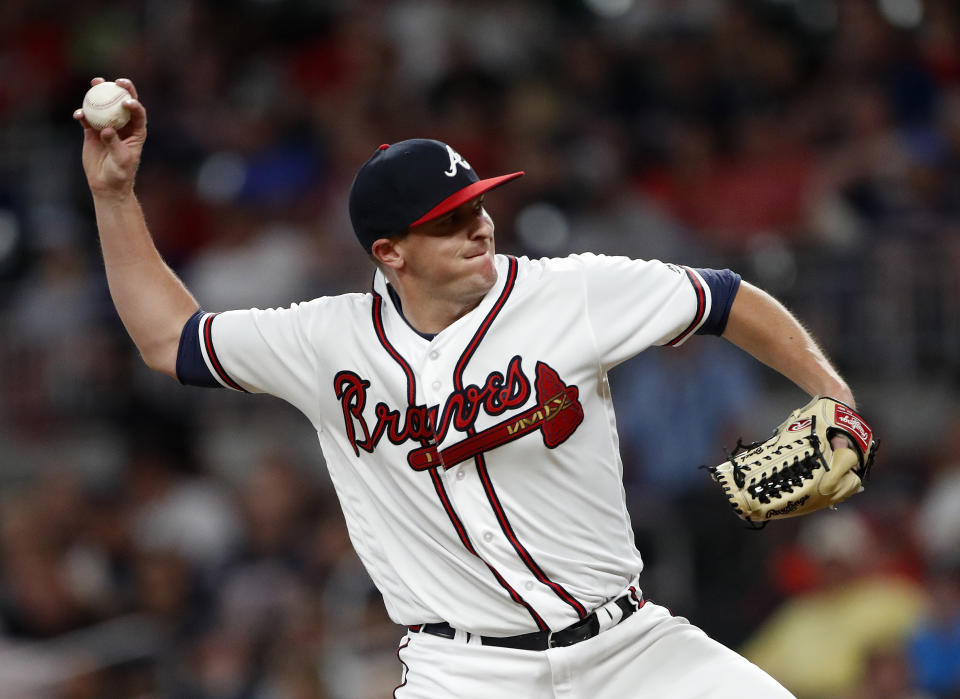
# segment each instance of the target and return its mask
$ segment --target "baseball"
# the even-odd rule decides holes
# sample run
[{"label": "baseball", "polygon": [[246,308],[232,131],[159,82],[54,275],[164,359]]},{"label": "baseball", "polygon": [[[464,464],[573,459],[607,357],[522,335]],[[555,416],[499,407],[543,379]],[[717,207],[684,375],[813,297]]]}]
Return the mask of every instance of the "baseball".
[{"label": "baseball", "polygon": [[129,111],[122,103],[131,96],[128,91],[114,82],[104,82],[91,87],[85,95],[82,106],[84,117],[91,127],[100,130],[108,126],[118,129],[125,125],[130,117]]}]

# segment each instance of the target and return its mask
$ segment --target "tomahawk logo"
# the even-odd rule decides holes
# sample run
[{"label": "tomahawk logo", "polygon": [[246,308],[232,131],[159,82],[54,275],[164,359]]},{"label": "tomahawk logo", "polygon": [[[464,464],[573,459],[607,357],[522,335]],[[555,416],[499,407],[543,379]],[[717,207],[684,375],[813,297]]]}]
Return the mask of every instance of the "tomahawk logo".
[{"label": "tomahawk logo", "polygon": [[456,175],[458,166],[462,166],[466,170],[471,170],[469,163],[458,153],[447,144],[446,147],[450,160],[450,167],[444,174],[449,177],[453,177]]},{"label": "tomahawk logo", "polygon": [[541,361],[536,363],[536,404],[521,414],[511,417],[438,451],[436,443],[411,451],[408,455],[408,463],[416,471],[442,466],[445,470],[532,432],[539,431],[546,447],[553,449],[568,439],[583,420],[584,415],[577,386],[567,386],[553,369]]}]

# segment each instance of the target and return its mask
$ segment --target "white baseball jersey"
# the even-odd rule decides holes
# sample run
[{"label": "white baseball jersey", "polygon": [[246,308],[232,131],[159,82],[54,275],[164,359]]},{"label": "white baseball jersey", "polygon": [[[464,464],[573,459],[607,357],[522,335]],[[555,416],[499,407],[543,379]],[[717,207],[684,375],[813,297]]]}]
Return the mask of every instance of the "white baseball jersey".
[{"label": "white baseball jersey", "polygon": [[185,356],[197,347],[196,365],[232,389],[275,394],[303,411],[315,428],[356,549],[395,622],[405,625],[444,621],[468,633],[501,636],[568,627],[623,590],[643,567],[635,546],[622,484],[622,469],[607,370],[652,345],[680,344],[706,322],[723,324],[740,280],[734,275],[641,260],[585,254],[559,259],[496,258],[498,280],[477,308],[429,339],[407,324],[381,273],[376,272],[372,292],[320,298],[285,309],[198,313],[184,331],[178,370],[182,382],[193,383]]}]

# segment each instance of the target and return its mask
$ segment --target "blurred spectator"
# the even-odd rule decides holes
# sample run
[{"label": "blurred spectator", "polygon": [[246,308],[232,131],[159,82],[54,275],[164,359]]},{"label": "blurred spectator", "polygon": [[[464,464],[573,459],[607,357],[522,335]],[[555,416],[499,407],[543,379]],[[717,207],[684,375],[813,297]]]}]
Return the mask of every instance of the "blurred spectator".
[{"label": "blurred spectator", "polygon": [[[697,466],[714,464],[723,458],[723,444],[732,449],[738,436],[743,435],[744,416],[758,398],[759,386],[755,368],[745,355],[726,343],[714,342],[704,338],[695,338],[681,347],[668,350],[652,349],[635,358],[611,377],[620,422],[621,448],[626,465],[624,476],[625,482],[650,488],[669,497],[676,498],[712,485]],[[682,440],[683,450],[677,450],[677,443],[663,435],[677,435]]]},{"label": "blurred spectator", "polygon": [[955,557],[952,561],[932,564],[928,584],[931,600],[931,608],[922,623],[908,641],[908,658],[918,686],[941,697],[960,697],[960,559]]},{"label": "blurred spectator", "polygon": [[191,566],[206,574],[216,571],[225,561],[234,546],[239,532],[239,526],[230,504],[217,484],[193,479],[172,485],[155,499],[132,513],[132,533],[136,548],[145,551],[176,551],[190,562]]},{"label": "blurred spectator", "polygon": [[960,454],[957,450],[960,445],[960,418],[954,418],[948,425],[932,454],[933,469],[929,475],[925,491],[917,507],[917,534],[920,546],[928,560],[942,566],[960,563]]},{"label": "blurred spectator", "polygon": [[850,695],[848,699],[936,699],[935,695],[931,694],[917,687],[915,677],[906,654],[901,648],[895,646],[891,648],[883,647],[871,651],[866,658],[861,685]]},{"label": "blurred spectator", "polygon": [[922,587],[910,579],[889,574],[876,566],[883,559],[883,542],[875,538],[863,518],[853,509],[845,507],[840,513],[826,512],[805,518],[798,539],[821,572],[819,583],[815,588],[789,599],[765,621],[742,649],[745,656],[768,671],[794,693],[807,698],[836,698],[846,696],[864,683],[870,657],[881,649],[901,646],[928,607],[928,595]]}]

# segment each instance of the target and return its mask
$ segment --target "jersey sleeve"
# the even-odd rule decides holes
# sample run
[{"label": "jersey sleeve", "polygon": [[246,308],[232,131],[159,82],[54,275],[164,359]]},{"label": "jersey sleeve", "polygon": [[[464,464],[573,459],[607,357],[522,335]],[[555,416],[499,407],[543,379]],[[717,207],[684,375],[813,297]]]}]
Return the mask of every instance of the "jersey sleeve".
[{"label": "jersey sleeve", "polygon": [[[654,345],[680,346],[693,334],[699,332],[718,334],[722,332],[733,296],[739,285],[739,277],[731,272],[704,271],[654,260],[637,260],[624,257],[608,257],[600,255],[577,255],[582,266],[585,281],[588,315],[602,363],[607,367],[611,367]],[[720,291],[720,303],[715,306],[714,290]]]},{"label": "jersey sleeve", "polygon": [[703,324],[696,330],[696,334],[720,335],[724,332],[733,302],[739,289],[742,280],[740,276],[728,269],[719,270],[698,268],[695,271],[708,287],[711,299],[710,311],[707,315]]},{"label": "jersey sleeve", "polygon": [[186,323],[181,337],[177,361],[177,377],[183,384],[200,386],[217,386],[243,392],[271,394],[286,400],[312,418],[312,408],[317,372],[317,357],[308,339],[308,319],[301,304],[295,304],[288,308],[263,310],[255,309],[217,313],[198,312]]}]

